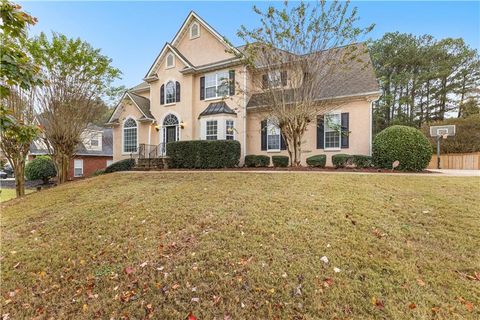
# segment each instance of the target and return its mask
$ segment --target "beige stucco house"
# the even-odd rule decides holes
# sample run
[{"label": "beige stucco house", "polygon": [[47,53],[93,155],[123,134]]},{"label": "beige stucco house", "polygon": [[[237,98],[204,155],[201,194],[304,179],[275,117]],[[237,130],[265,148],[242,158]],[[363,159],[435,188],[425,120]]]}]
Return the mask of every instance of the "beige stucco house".
[{"label": "beige stucco house", "polygon": [[[113,129],[113,157],[115,161],[130,157],[142,150],[154,148],[159,152],[164,152],[165,144],[171,141],[205,139],[209,140],[224,139],[234,139],[239,141],[242,147],[242,160],[247,154],[287,155],[280,131],[267,121],[267,115],[261,105],[261,93],[254,86],[256,77],[264,76],[257,70],[253,71],[246,67],[239,56],[241,47],[235,48],[230,46],[219,33],[194,12],[191,12],[171,41],[167,42],[147,72],[142,83],[127,91],[115,109],[108,123]],[[366,67],[351,68],[351,77],[338,77],[320,99],[327,98],[334,102],[336,107],[329,115],[329,121],[338,122],[349,134],[344,136],[322,124],[324,115],[319,115],[317,123],[311,123],[303,143],[303,162],[309,156],[317,154],[327,154],[327,165],[331,163],[331,155],[338,153],[363,154],[368,156],[371,152],[372,128],[372,102],[379,98],[379,88],[371,65]],[[286,71],[282,73],[282,85],[289,86],[289,76]]]}]

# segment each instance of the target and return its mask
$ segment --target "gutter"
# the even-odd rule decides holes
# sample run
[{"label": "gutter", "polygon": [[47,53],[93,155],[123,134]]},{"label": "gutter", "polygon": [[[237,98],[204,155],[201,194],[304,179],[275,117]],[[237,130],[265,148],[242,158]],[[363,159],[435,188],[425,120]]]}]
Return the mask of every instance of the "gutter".
[{"label": "gutter", "polygon": [[246,139],[247,123],[246,125],[247,117],[247,72],[247,68],[248,67],[244,66],[244,112],[243,131],[243,154],[245,158],[247,152]]}]

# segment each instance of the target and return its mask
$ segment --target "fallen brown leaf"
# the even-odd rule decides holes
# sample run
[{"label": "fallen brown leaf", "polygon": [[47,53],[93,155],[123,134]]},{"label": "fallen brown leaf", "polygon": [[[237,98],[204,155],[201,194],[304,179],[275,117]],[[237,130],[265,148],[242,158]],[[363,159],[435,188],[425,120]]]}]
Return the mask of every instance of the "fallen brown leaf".
[{"label": "fallen brown leaf", "polygon": [[416,308],[416,304],[414,303],[410,303],[408,307],[410,308],[408,309],[412,309],[412,310]]}]

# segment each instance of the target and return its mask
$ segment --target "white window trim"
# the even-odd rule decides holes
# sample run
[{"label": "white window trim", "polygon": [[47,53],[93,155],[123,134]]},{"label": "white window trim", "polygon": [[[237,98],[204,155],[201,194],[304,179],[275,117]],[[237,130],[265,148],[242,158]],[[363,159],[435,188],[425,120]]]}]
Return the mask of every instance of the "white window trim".
[{"label": "white window trim", "polygon": [[[269,86],[272,88],[278,88],[282,87],[282,80],[281,78],[282,70],[275,69],[277,70],[271,70],[267,72],[267,81],[269,82]],[[270,76],[274,73],[277,74],[278,72],[278,82],[275,86],[272,82],[273,82],[273,77]]]},{"label": "white window trim", "polygon": [[[166,69],[170,69],[175,67],[175,55],[171,52],[170,52],[166,55],[165,62]],[[172,65],[168,65],[168,59],[171,55],[173,57],[173,61]]]},{"label": "white window trim", "polygon": [[[82,177],[84,174],[84,164],[83,159],[74,159],[74,177]],[[77,169],[81,169],[81,174],[79,175],[77,175],[76,170]],[[77,162],[82,164],[80,165],[82,166],[77,167]]]},{"label": "white window trim", "polygon": [[113,160],[106,160],[106,167],[111,166],[109,165],[113,164]]},{"label": "white window trim", "polygon": [[[189,30],[189,36],[190,40],[192,40],[200,37],[200,25],[196,22],[194,22],[190,25]],[[194,25],[198,26],[197,27],[198,32],[196,36],[192,35],[192,30]]]},{"label": "white window trim", "polygon": [[[164,106],[171,106],[176,104],[177,103],[176,98],[176,80],[168,80],[168,81],[164,83],[164,95],[165,102]],[[167,103],[167,84],[170,82],[172,82],[174,87],[174,102]]]},{"label": "white window trim", "polygon": [[[225,133],[225,140],[229,140],[227,139],[227,135],[229,135],[233,136],[233,140],[236,140],[235,122],[235,120],[233,119],[225,119],[225,125],[224,129]],[[233,130],[231,134],[230,135],[227,131],[227,123],[228,121],[232,121],[233,123]]]},{"label": "white window trim", "polygon": [[[219,121],[216,119],[210,119],[205,121],[205,140],[207,140],[211,141],[213,140],[209,140],[208,137],[213,137],[214,135],[216,139],[212,139],[215,140],[219,140]],[[208,134],[208,123],[211,122],[215,122],[216,127],[216,131],[215,134]]]},{"label": "white window trim", "polygon": [[[340,134],[339,139],[339,143],[338,147],[331,147],[327,148],[326,145],[326,123],[326,119],[327,115],[329,116],[334,115],[338,115],[340,120],[340,125],[341,123],[341,112],[331,112],[329,113],[324,115],[324,151],[341,151],[341,131]],[[330,132],[329,130],[328,132]]]},{"label": "white window trim", "polygon": [[[269,129],[269,122],[267,119],[267,128],[266,126],[267,133],[266,131],[267,137],[266,145],[267,149],[267,152],[280,152],[281,150],[281,132],[280,132],[279,133],[279,148],[277,149],[269,149],[269,133],[268,135]],[[277,127],[279,131],[280,131],[280,127],[279,129],[278,126],[275,125],[275,127]]]},{"label": "white window trim", "polygon": [[206,81],[207,76],[215,75],[215,92],[216,96],[208,98],[207,97],[207,87],[206,83],[205,83],[204,93],[205,98],[204,101],[206,101],[222,99],[230,97],[229,92],[230,94],[230,88],[228,85],[227,90],[227,94],[222,96],[223,95],[218,95],[218,86],[219,88],[218,81],[218,74],[221,73],[227,73],[228,75],[228,80],[230,76],[229,71],[230,70],[220,70],[218,71],[209,73],[204,75],[205,79],[205,82],[207,82]]},{"label": "white window trim", "polygon": [[[121,145],[122,155],[138,154],[139,148],[139,141],[138,137],[139,133],[139,125],[138,121],[135,120],[133,116],[127,116],[124,121],[123,121],[121,130],[122,134],[122,147]],[[124,137],[124,123],[129,119],[133,119],[136,123],[137,133],[136,140],[137,151],[135,152],[125,152]]]}]

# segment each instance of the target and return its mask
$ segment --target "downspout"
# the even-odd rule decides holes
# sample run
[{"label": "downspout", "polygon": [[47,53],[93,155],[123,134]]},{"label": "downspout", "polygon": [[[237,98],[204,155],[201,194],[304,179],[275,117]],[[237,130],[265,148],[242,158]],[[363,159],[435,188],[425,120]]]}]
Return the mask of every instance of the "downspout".
[{"label": "downspout", "polygon": [[379,98],[376,99],[371,101],[369,107],[369,156],[372,156],[372,148],[373,130],[373,105],[377,100],[378,102]]},{"label": "downspout", "polygon": [[247,68],[244,64],[244,113],[243,132],[243,155],[245,158],[247,149],[246,142],[246,133],[247,127],[246,123],[247,119],[247,109],[246,111],[247,105]]}]

